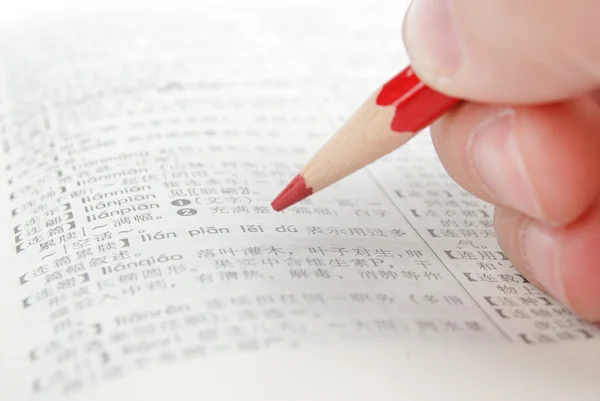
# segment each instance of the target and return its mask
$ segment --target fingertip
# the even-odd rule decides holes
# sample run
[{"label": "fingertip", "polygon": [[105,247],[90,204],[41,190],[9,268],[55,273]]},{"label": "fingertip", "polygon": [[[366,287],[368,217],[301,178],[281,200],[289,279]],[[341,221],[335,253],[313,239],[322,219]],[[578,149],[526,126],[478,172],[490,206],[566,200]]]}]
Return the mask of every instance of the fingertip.
[{"label": "fingertip", "polygon": [[597,245],[600,240],[600,203],[596,205],[577,222],[565,228],[554,228],[540,223],[518,212],[507,208],[496,207],[494,217],[494,226],[499,244],[515,267],[528,281],[553,298],[555,302],[569,309],[580,318],[592,322],[600,320],[600,249]]},{"label": "fingertip", "polygon": [[454,2],[447,0],[412,0],[404,19],[403,30],[403,38],[412,67],[421,80],[430,86],[441,91],[448,86],[453,76],[457,71],[460,65],[461,55],[460,39],[453,14]]},{"label": "fingertip", "polygon": [[544,223],[558,227],[567,225],[575,220],[590,207],[600,192],[600,111],[592,98],[583,98],[568,102],[536,107],[507,108],[471,103],[466,103],[435,123],[431,129],[433,143],[441,163],[452,178],[462,187],[476,196],[497,206],[509,207]]},{"label": "fingertip", "polygon": [[509,208],[499,206],[494,208],[494,227],[498,243],[501,248],[518,271],[532,284],[544,291],[548,293],[547,289],[528,268],[528,264],[525,255],[525,251],[522,246],[523,232],[531,223],[531,218],[519,212]]},{"label": "fingertip", "polygon": [[596,202],[593,207],[576,222],[570,226],[563,229],[560,260],[560,264],[565,302],[577,314],[588,321],[600,321],[600,249],[598,245],[600,241],[600,203]]},{"label": "fingertip", "polygon": [[517,139],[525,168],[534,191],[539,200],[539,206],[543,214],[542,221],[556,227],[565,226],[575,221],[591,207],[600,192],[600,112],[594,101],[588,97],[567,102],[529,108],[522,114]]},{"label": "fingertip", "polygon": [[439,91],[451,96],[484,103],[542,104],[581,96],[597,87],[600,61],[600,48],[596,39],[599,25],[594,17],[597,5],[589,0],[539,2],[492,0],[485,1],[413,0],[405,14],[402,34],[406,50],[415,73],[426,83]]}]

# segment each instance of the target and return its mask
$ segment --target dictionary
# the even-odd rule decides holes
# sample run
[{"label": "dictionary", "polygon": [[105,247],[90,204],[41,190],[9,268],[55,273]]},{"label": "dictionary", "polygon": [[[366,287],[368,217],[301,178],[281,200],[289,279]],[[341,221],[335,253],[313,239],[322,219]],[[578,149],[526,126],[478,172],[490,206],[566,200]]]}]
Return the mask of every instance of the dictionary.
[{"label": "dictionary", "polygon": [[251,1],[192,1],[21,2],[3,6],[0,40],[1,230],[0,247],[0,399],[10,401],[144,401],[231,400],[394,401],[599,400],[600,330],[530,283],[517,271],[497,243],[493,226],[493,207],[473,197],[450,179],[438,160],[427,129],[398,150],[318,194],[279,213],[270,208],[271,199],[379,83],[409,61],[401,43],[402,17],[408,1]]}]

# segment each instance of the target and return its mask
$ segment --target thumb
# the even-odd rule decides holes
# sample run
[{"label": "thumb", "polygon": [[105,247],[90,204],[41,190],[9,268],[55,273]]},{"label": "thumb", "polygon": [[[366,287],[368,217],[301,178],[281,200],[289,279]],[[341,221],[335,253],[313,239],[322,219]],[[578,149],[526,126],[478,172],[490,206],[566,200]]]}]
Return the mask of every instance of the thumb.
[{"label": "thumb", "polygon": [[491,103],[540,103],[557,101],[589,93],[600,86],[600,2],[591,0],[413,0],[405,18],[403,37],[412,66],[424,82],[444,93],[469,100]]}]

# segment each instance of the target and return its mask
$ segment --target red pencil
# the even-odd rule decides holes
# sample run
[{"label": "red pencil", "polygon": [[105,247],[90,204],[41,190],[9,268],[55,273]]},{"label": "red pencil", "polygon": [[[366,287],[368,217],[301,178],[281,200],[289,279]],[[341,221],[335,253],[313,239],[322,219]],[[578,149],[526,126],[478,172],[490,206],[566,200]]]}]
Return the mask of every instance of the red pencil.
[{"label": "red pencil", "polygon": [[331,185],[398,148],[420,131],[458,104],[461,100],[449,97],[430,88],[421,81],[409,66],[385,84],[368,99],[359,109],[319,151],[272,203],[273,210],[280,211]]}]

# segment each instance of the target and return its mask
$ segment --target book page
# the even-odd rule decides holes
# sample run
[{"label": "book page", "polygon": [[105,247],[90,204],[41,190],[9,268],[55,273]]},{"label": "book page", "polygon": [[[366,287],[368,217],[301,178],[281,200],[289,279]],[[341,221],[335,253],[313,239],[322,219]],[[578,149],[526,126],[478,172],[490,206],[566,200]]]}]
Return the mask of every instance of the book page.
[{"label": "book page", "polygon": [[[418,350],[474,347],[560,350],[562,346],[597,347],[599,329],[582,321],[519,274],[496,243],[492,225],[493,209],[456,186],[440,166],[426,131],[402,149],[281,214],[270,209],[270,201],[370,92],[408,62],[400,42],[402,4],[394,2],[358,2],[340,14],[336,7],[291,3],[285,6],[238,6],[210,4],[198,14],[154,12],[102,15],[12,29],[4,38],[0,55],[0,126],[3,144],[3,223],[2,281],[4,360],[10,360],[10,380],[1,385],[11,400],[48,400],[68,395],[91,399],[99,388],[121,385],[140,374],[196,361],[206,375],[225,369],[232,372],[270,355],[306,357],[305,350],[321,349],[322,355],[350,343],[383,348],[378,357],[415,343]],[[342,399],[318,393],[311,398]],[[199,387],[188,383],[181,393]]]}]

